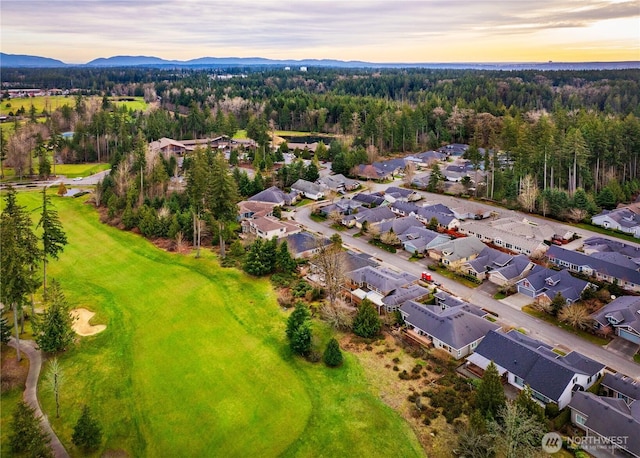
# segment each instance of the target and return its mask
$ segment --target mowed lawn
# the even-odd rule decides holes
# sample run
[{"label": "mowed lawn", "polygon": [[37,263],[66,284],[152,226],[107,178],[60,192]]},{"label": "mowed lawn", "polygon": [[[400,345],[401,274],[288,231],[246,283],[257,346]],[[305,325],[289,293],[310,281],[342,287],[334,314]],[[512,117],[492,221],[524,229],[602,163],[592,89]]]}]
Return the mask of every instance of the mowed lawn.
[{"label": "mowed lawn", "polygon": [[[163,252],[142,238],[101,224],[94,208],[78,199],[53,198],[70,242],[58,261],[50,263],[50,278],[58,278],[72,307],[86,307],[98,313],[91,323],[108,325],[105,331],[94,336],[81,338],[79,344],[60,358],[66,376],[61,392],[61,418],[56,420],[53,395],[40,385],[40,400],[61,439],[74,456],[82,456],[69,441],[82,404],[87,403],[103,424],[105,437],[102,450],[123,450],[132,456],[416,456],[424,454],[409,425],[372,392],[356,359],[348,354],[343,368],[329,369],[320,363],[314,365],[291,355],[283,335],[287,314],[279,308],[268,281],[253,279],[234,269],[221,269],[211,252],[200,259]],[[34,209],[39,205],[38,193],[20,193],[20,201]],[[331,334],[322,323],[314,323],[315,335],[324,344]]]}]

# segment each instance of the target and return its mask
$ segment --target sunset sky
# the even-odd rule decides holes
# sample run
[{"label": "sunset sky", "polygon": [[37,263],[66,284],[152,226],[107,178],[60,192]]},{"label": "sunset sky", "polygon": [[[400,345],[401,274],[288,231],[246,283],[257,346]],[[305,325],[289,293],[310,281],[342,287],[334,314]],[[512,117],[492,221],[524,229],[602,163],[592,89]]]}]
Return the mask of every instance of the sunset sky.
[{"label": "sunset sky", "polygon": [[85,63],[95,58],[119,55],[144,55],[183,60],[201,57],[262,57],[276,59],[319,58],[401,63],[434,62],[474,62],[617,61],[640,60],[640,0],[418,0],[412,1],[344,0],[340,1],[308,0],[287,1],[249,0],[206,1],[202,0],[53,0],[43,1],[21,0],[2,0],[0,4],[1,52],[13,54],[25,54],[56,58],[68,63]]}]

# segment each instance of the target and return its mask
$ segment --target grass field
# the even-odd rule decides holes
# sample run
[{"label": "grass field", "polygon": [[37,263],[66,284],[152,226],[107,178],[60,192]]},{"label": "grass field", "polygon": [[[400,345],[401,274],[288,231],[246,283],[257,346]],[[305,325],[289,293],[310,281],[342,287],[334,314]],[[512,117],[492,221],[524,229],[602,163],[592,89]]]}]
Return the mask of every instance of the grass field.
[{"label": "grass field", "polygon": [[[269,282],[250,278],[236,270],[220,268],[214,256],[207,252],[202,259],[163,252],[138,236],[100,224],[95,210],[78,199],[53,198],[70,242],[59,260],[49,264],[50,278],[58,278],[72,307],[85,307],[97,313],[91,323],[108,325],[105,332],[81,339],[79,344],[60,358],[66,381],[61,391],[61,419],[55,419],[53,395],[41,389],[40,402],[72,456],[81,455],[70,443],[71,432],[83,403],[88,403],[104,427],[104,446],[95,456],[109,450],[123,450],[131,456],[420,456],[424,455],[409,425],[372,391],[356,358],[348,354],[343,368],[329,369],[320,364],[312,364],[291,355],[283,335],[287,314],[278,307]],[[33,209],[39,205],[38,193],[22,193],[19,200]],[[326,342],[331,334],[321,323],[313,324],[319,344]]]},{"label": "grass field", "polygon": [[88,163],[86,164],[66,164],[56,165],[55,169],[56,175],[60,176],[61,175],[68,177],[66,178],[86,177],[108,169],[111,167],[109,163]]},{"label": "grass field", "polygon": [[117,97],[108,99],[118,107],[125,106],[129,109],[133,109],[135,111],[146,111],[149,105],[148,103],[144,101],[144,97],[125,97],[130,100],[132,98],[136,100],[130,101],[131,100],[122,101],[118,100],[118,96]]},{"label": "grass field", "polygon": [[39,97],[15,98],[7,100],[3,100],[0,105],[0,115],[6,115],[10,112],[15,112],[23,106],[25,110],[25,116],[28,116],[32,104],[35,107],[37,115],[40,115],[45,108],[48,112],[52,112],[66,104],[73,108],[75,105],[75,98],[72,96],[37,96]]}]

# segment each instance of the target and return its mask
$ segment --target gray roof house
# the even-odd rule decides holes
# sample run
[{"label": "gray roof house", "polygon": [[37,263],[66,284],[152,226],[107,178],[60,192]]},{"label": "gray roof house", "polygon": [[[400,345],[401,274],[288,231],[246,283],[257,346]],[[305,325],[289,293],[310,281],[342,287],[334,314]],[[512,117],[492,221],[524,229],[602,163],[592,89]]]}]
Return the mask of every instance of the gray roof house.
[{"label": "gray roof house", "polygon": [[464,263],[477,257],[486,246],[478,239],[470,237],[464,237],[451,240],[443,244],[432,247],[428,251],[429,257],[441,262],[450,269],[456,269]]},{"label": "gray roof house", "polygon": [[588,282],[574,277],[566,270],[557,271],[536,265],[527,276],[516,283],[518,292],[527,295],[535,300],[545,303],[550,303],[559,292],[569,304],[575,302],[580,299],[583,291],[592,285]]},{"label": "gray roof house", "polygon": [[297,193],[286,193],[277,187],[275,185],[256,194],[248,199],[250,201],[273,203],[280,206],[286,205],[290,205],[296,201],[298,196]]},{"label": "gray roof house", "polygon": [[472,364],[484,370],[493,361],[502,377],[511,385],[521,390],[528,384],[531,388],[533,398],[543,405],[553,402],[561,409],[568,405],[574,392],[586,390],[594,384],[603,373],[605,365],[576,352],[562,356],[554,352],[551,346],[526,336],[515,330],[506,333],[490,331],[480,343],[473,354],[467,358],[468,364]]},{"label": "gray roof house", "polygon": [[289,235],[285,239],[287,243],[289,250],[294,258],[298,259],[303,258],[309,258],[318,252],[320,244],[327,245],[331,242],[326,238],[320,238],[308,232],[305,231]]},{"label": "gray roof house", "polygon": [[466,263],[463,268],[469,274],[481,280],[485,279],[488,272],[496,268],[501,268],[506,266],[513,260],[514,256],[495,249],[485,246],[478,256],[478,257]]},{"label": "gray roof house", "polygon": [[302,179],[300,179],[291,185],[291,190],[299,193],[310,199],[314,200],[318,200],[324,198],[324,191],[323,187],[315,183],[310,182]]},{"label": "gray roof house", "polygon": [[600,390],[603,395],[619,399],[623,399],[625,403],[630,404],[635,401],[640,400],[640,382],[630,377],[618,373],[614,374],[606,372],[601,381]]},{"label": "gray roof house", "polygon": [[592,449],[595,453],[599,447],[607,447],[607,456],[627,456],[640,457],[640,406],[640,402],[634,401],[631,405],[627,405],[624,400],[598,396],[589,392],[576,392],[570,402],[571,418],[572,423],[585,432],[587,437],[581,444],[581,448],[588,452]]},{"label": "gray roof house", "polygon": [[392,232],[399,236],[400,235],[413,228],[424,228],[424,225],[414,216],[406,216],[383,222],[376,224],[381,233]]},{"label": "gray roof house", "polygon": [[367,298],[378,307],[378,311],[385,305],[383,301],[385,297],[390,295],[396,290],[410,285],[417,282],[418,278],[406,272],[399,273],[389,269],[377,267],[371,267],[367,266],[347,273],[346,276],[351,282],[351,294],[361,300]]},{"label": "gray roof house", "polygon": [[598,280],[611,283],[616,282],[621,288],[633,291],[640,292],[640,274],[639,267],[634,261],[620,253],[614,252],[598,252],[594,253],[590,256],[582,253],[566,249],[553,245],[547,250],[546,255],[550,262],[560,267],[564,267],[571,271],[584,274],[588,276],[594,276]]},{"label": "gray roof house", "polygon": [[614,300],[590,316],[594,319],[596,329],[604,327],[608,325],[612,327],[617,335],[633,343],[640,345],[640,297],[634,296],[622,296]]},{"label": "gray roof house", "polygon": [[417,334],[428,337],[432,342],[434,347],[445,350],[455,358],[459,359],[468,355],[475,349],[488,332],[499,329],[500,326],[470,312],[471,305],[465,304],[449,307],[431,306],[412,301],[407,301],[399,309],[406,324]]},{"label": "gray roof house", "polygon": [[423,195],[413,190],[409,189],[391,186],[385,190],[384,196],[386,200],[392,203],[398,200],[403,201],[411,202],[421,200],[423,197]]},{"label": "gray roof house", "polygon": [[528,274],[528,273],[535,265],[527,256],[520,254],[513,257],[511,261],[505,266],[492,269],[487,273],[489,281],[497,285],[501,286],[509,284],[512,284]]},{"label": "gray roof house", "polygon": [[369,209],[361,211],[355,215],[353,215],[355,218],[355,223],[356,227],[361,228],[365,222],[370,226],[375,224],[393,220],[397,217],[388,207],[377,207],[375,208]]},{"label": "gray roof house", "polygon": [[387,313],[391,313],[397,310],[403,304],[408,301],[420,301],[427,297],[430,293],[429,289],[417,284],[411,284],[404,286],[402,286],[394,290],[388,295],[381,299],[384,306],[384,308]]},{"label": "gray roof house", "polygon": [[327,216],[335,211],[343,215],[350,215],[356,212],[363,206],[361,202],[355,200],[343,198],[335,201],[334,203],[324,206],[319,209],[319,212]]},{"label": "gray roof house", "polygon": [[413,254],[424,254],[428,249],[445,243],[451,239],[448,235],[439,233],[425,228],[424,225],[420,227],[411,227],[399,234],[399,238],[403,246],[403,249]]},{"label": "gray roof house", "polygon": [[584,252],[587,254],[592,254],[596,252],[613,252],[621,254],[631,259],[636,261],[636,264],[640,264],[640,246],[636,244],[630,244],[619,241],[597,236],[595,236],[584,240],[583,245]]},{"label": "gray roof house", "polygon": [[411,182],[411,185],[419,189],[426,189],[428,186],[431,174],[431,172],[424,172],[426,173],[421,173],[414,176]]},{"label": "gray roof house", "polygon": [[635,237],[640,237],[640,215],[638,215],[626,208],[620,208],[611,211],[605,210],[601,214],[595,215],[591,218],[592,224],[603,227],[607,229],[612,229],[631,234]]},{"label": "gray roof house", "polygon": [[459,232],[476,237],[486,243],[491,243],[495,245],[509,250],[516,253],[520,253],[529,256],[535,256],[544,253],[548,247],[544,240],[550,241],[555,233],[553,229],[544,225],[537,225],[532,224],[526,220],[520,220],[509,218],[505,218],[487,222],[480,224],[474,221],[467,221],[461,224],[459,228]]},{"label": "gray roof house", "polygon": [[320,178],[315,182],[327,189],[337,192],[344,191],[350,191],[358,188],[361,184],[356,180],[350,179],[341,174],[334,175],[330,175]]},{"label": "gray roof house", "polygon": [[352,199],[361,203],[371,208],[376,207],[380,205],[385,201],[384,197],[378,194],[371,194],[359,193],[354,195]]}]

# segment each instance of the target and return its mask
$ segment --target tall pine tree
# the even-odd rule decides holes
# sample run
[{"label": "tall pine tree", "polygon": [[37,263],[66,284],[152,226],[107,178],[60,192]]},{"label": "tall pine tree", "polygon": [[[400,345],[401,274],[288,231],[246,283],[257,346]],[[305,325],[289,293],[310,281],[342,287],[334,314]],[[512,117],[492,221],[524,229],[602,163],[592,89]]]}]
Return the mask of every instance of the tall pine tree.
[{"label": "tall pine tree", "polygon": [[42,191],[42,197],[41,217],[37,227],[42,229],[43,257],[43,289],[46,294],[47,272],[48,256],[54,259],[58,258],[59,253],[63,251],[64,247],[68,242],[61,223],[58,217],[57,211],[52,207],[51,198],[46,192],[46,186]]},{"label": "tall pine tree", "polygon": [[65,296],[59,284],[56,280],[52,280],[50,287],[45,297],[48,306],[43,315],[34,321],[34,333],[36,342],[41,350],[49,353],[53,353],[63,351],[73,343],[75,334],[72,328],[73,322]]},{"label": "tall pine tree", "polygon": [[506,399],[499,373],[495,364],[491,361],[484,373],[476,393],[476,406],[485,418],[497,418],[498,411],[506,405]]}]

